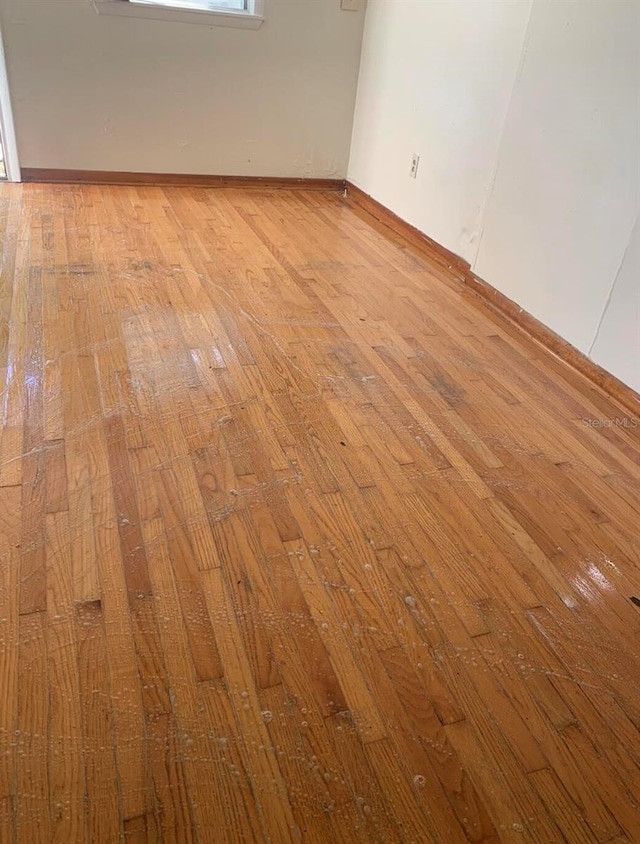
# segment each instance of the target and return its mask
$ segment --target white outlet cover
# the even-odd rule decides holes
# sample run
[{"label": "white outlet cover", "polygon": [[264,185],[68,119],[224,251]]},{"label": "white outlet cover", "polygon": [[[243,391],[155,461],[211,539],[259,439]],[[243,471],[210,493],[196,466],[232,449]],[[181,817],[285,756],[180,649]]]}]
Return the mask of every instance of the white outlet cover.
[{"label": "white outlet cover", "polygon": [[360,0],[341,0],[341,9],[345,11],[359,11],[360,5]]}]

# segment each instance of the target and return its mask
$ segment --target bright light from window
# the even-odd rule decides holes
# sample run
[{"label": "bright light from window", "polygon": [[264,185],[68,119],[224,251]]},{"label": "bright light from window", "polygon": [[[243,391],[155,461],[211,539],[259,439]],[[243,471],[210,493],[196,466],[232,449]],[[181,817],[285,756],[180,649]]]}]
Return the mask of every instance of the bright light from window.
[{"label": "bright light from window", "polygon": [[246,11],[248,0],[129,0],[130,2],[145,5],[165,6],[175,8],[181,8],[197,10],[216,11],[216,10],[225,9],[236,11]]}]

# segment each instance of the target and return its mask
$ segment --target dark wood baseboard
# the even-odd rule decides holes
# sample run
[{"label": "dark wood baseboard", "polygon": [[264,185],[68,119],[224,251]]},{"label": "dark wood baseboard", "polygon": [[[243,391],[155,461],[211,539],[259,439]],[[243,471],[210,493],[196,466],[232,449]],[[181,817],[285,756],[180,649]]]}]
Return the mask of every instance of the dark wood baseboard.
[{"label": "dark wood baseboard", "polygon": [[358,207],[387,227],[404,238],[413,246],[426,253],[433,260],[449,269],[454,270],[454,274],[461,277],[469,271],[469,265],[466,261],[399,217],[387,208],[350,182],[346,182],[346,197],[348,202]]},{"label": "dark wood baseboard", "polygon": [[469,271],[464,282],[493,309],[522,330],[537,342],[601,389],[640,419],[640,396],[637,392],[592,360],[566,340],[480,277]]},{"label": "dark wood baseboard", "polygon": [[164,174],[134,172],[101,171],[31,168],[26,167],[21,170],[22,182],[35,183],[89,184],[100,185],[163,186],[206,187],[210,188],[237,187],[280,189],[292,189],[338,191],[344,189],[345,181],[341,179],[235,176],[213,175]]},{"label": "dark wood baseboard", "polygon": [[380,203],[348,181],[346,187],[346,198],[349,203],[361,209],[390,229],[432,260],[453,270],[458,279],[490,307],[568,365],[633,413],[640,418],[640,395],[632,388],[604,369],[556,333],[487,282],[472,272],[469,263],[403,220]]}]

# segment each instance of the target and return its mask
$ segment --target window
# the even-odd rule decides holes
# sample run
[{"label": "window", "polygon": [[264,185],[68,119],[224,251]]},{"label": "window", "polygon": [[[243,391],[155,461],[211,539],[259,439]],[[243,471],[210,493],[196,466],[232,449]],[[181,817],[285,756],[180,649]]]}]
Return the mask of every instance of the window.
[{"label": "window", "polygon": [[227,9],[242,11],[246,11],[247,7],[247,0],[127,0],[130,2],[147,5],[152,5],[177,8],[182,8],[196,10],[213,11]]},{"label": "window", "polygon": [[263,12],[265,0],[92,0],[98,14],[182,22],[188,23],[258,29],[264,21]]}]

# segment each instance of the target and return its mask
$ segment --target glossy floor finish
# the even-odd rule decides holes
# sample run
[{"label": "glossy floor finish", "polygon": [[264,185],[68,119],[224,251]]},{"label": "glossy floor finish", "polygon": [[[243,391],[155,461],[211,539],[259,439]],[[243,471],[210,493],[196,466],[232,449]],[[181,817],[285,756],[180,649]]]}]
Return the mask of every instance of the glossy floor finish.
[{"label": "glossy floor finish", "polygon": [[442,266],[420,257],[352,210],[338,194],[273,191],[4,185],[1,190],[0,371],[5,386],[0,419],[0,840],[22,842],[444,842],[631,842],[639,840],[640,610],[629,598],[640,595],[640,431],[637,420],[487,309]]}]

